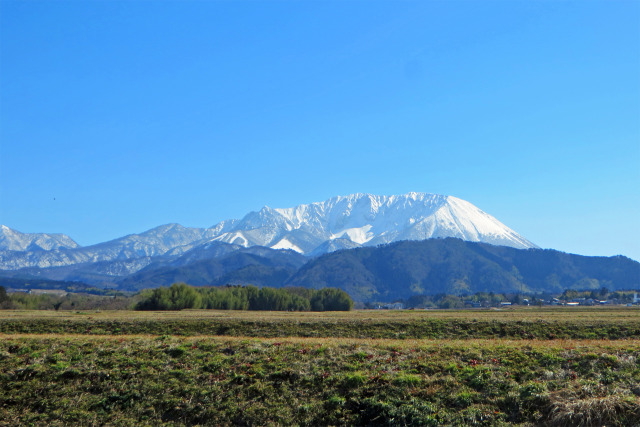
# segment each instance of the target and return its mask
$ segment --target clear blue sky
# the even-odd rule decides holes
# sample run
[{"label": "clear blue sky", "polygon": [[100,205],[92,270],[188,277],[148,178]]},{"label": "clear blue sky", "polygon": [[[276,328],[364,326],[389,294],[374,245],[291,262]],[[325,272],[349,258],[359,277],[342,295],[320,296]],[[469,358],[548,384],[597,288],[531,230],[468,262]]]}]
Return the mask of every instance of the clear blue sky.
[{"label": "clear blue sky", "polygon": [[542,247],[588,255],[625,255],[640,260],[640,1],[266,1],[1,1],[0,13],[0,223],[23,232],[62,232],[85,246],[170,222],[202,228],[264,206],[287,207],[357,192],[396,194],[417,191],[453,195],[469,201]]}]

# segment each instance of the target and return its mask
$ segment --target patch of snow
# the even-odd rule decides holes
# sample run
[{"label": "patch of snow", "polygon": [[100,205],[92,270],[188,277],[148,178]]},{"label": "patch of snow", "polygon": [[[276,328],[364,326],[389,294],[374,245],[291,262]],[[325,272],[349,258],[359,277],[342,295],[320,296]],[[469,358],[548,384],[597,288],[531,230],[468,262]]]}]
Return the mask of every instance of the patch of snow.
[{"label": "patch of snow", "polygon": [[332,240],[340,238],[344,238],[345,235],[352,241],[359,244],[363,244],[371,240],[375,235],[370,231],[372,228],[372,224],[368,224],[361,227],[345,229],[331,235],[330,238]]},{"label": "patch of snow", "polygon": [[303,250],[294,244],[290,242],[287,238],[284,238],[274,245],[271,246],[272,249],[288,249],[293,250],[299,253],[303,254],[304,252]]}]

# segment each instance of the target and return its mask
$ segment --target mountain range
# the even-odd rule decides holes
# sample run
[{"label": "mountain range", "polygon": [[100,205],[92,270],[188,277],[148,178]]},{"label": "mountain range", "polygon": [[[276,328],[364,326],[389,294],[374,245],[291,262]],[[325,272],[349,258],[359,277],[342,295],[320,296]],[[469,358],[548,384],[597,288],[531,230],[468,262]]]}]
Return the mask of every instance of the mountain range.
[{"label": "mountain range", "polygon": [[244,247],[261,246],[276,249],[290,249],[305,255],[314,256],[340,249],[379,245],[401,240],[420,240],[439,237],[455,237],[469,241],[476,241],[519,248],[528,248],[536,246],[469,202],[454,197],[422,193],[410,193],[399,196],[381,196],[362,194],[335,197],[322,202],[301,205],[286,209],[273,209],[265,206],[260,211],[247,213],[241,220],[225,220],[209,228],[190,228],[175,224],[163,225],[139,234],[133,234],[107,242],[81,247],[68,236],[61,234],[23,234],[3,225],[0,231],[0,270],[12,270],[28,267],[48,268],[77,264],[140,259],[129,270],[142,267],[149,257],[180,255],[197,247],[213,242],[222,242]]},{"label": "mountain range", "polygon": [[[66,281],[81,281],[95,286],[135,289],[165,285],[182,280],[194,285],[247,283],[275,286],[289,284],[317,287],[319,283],[347,288],[359,299],[407,294],[403,289],[409,286],[409,293],[432,289],[448,289],[445,281],[456,275],[432,273],[447,268],[459,271],[469,260],[450,256],[426,276],[416,273],[443,256],[435,252],[419,262],[404,262],[412,256],[406,250],[387,267],[398,277],[412,277],[410,285],[384,275],[376,282],[380,272],[365,262],[350,262],[369,251],[383,251],[393,243],[407,241],[450,242],[439,248],[446,253],[457,242],[477,243],[490,248],[507,248],[518,253],[535,253],[541,249],[471,203],[454,197],[422,193],[410,193],[397,196],[381,196],[362,194],[334,197],[326,201],[282,209],[265,207],[242,218],[223,221],[209,228],[190,228],[175,224],[163,225],[144,232],[89,246],[82,247],[65,234],[23,234],[4,225],[0,229],[0,277],[33,278]],[[478,282],[479,275],[470,273],[459,278],[471,288]],[[333,265],[332,270],[320,275],[317,265]],[[486,265],[488,259],[469,254],[480,265]],[[579,273],[561,283],[576,283]],[[512,286],[523,286],[522,282],[506,280]],[[338,259],[345,268],[336,268],[334,256]],[[386,265],[384,259],[379,259],[375,265]],[[460,254],[459,248],[450,254]],[[377,259],[372,254],[365,259]],[[393,282],[400,288],[394,291]]]}]

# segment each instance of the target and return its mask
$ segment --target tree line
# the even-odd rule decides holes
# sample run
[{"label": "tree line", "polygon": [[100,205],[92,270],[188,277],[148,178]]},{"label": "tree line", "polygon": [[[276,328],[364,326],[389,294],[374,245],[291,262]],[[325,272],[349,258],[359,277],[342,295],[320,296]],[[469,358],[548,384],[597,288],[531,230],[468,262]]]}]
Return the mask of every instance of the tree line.
[{"label": "tree line", "polygon": [[311,289],[296,287],[279,288],[247,286],[201,287],[195,287],[182,283],[176,283],[168,287],[163,287],[141,291],[141,300],[135,305],[135,310],[172,310],[195,309],[240,310],[302,311],[350,311],[353,307],[353,301],[346,292],[336,288]]},{"label": "tree line", "polygon": [[132,302],[137,297],[121,293],[116,293],[112,295],[99,295],[83,293],[31,293],[19,292],[7,293],[4,287],[0,285],[0,309],[41,310],[124,310],[131,309]]}]

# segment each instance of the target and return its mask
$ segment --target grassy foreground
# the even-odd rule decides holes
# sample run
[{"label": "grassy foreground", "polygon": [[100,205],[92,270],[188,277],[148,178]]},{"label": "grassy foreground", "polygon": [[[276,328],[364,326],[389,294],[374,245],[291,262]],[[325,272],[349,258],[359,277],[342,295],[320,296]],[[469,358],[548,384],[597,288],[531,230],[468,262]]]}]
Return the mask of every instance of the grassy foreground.
[{"label": "grassy foreground", "polygon": [[[333,323],[343,330],[366,328],[368,323],[411,323],[428,321],[457,322],[539,323],[536,312],[485,312],[354,312],[351,319],[344,314],[233,313],[215,312],[197,321],[199,313],[142,314],[138,313],[51,313],[0,312],[0,425],[103,424],[130,425],[184,424],[225,425],[579,425],[640,426],[640,339],[528,339],[524,338],[410,339],[334,337],[304,337],[306,324]],[[298,325],[298,333],[286,338],[213,336],[187,333],[192,326],[185,326],[177,335],[112,335],[103,327],[104,334],[6,332],[6,322],[29,322],[32,318],[60,329],[60,324],[121,322],[216,322],[219,317],[235,321]],[[556,310],[544,315],[546,324],[588,328],[596,322],[633,326],[639,322],[638,312],[622,310],[571,312]]]}]

